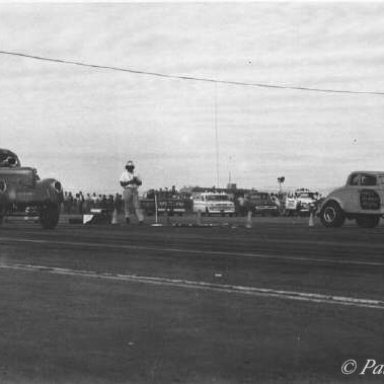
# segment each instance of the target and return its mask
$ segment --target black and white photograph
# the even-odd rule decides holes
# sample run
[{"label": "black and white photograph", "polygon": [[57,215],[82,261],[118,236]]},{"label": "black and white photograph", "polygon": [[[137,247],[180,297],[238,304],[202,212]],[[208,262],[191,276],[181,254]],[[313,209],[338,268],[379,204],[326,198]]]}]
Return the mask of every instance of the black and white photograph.
[{"label": "black and white photograph", "polygon": [[162,1],[148,2],[29,1],[0,3],[0,384],[345,384],[384,383],[384,2],[328,1]]}]

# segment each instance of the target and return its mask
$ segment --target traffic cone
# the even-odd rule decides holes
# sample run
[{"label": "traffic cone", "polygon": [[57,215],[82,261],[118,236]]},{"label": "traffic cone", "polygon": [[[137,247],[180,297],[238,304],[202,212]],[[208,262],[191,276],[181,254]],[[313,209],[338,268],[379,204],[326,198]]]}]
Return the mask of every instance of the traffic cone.
[{"label": "traffic cone", "polygon": [[199,226],[202,224],[201,221],[201,212],[199,209],[197,212],[196,224]]},{"label": "traffic cone", "polygon": [[313,227],[315,226],[314,217],[314,210],[312,209],[310,209],[309,224],[308,222],[309,227]]},{"label": "traffic cone", "polygon": [[118,216],[116,207],[113,211],[112,216],[111,224],[118,224]]},{"label": "traffic cone", "polygon": [[249,210],[247,215],[246,228],[248,228],[248,229],[252,228],[252,212],[253,211]]}]

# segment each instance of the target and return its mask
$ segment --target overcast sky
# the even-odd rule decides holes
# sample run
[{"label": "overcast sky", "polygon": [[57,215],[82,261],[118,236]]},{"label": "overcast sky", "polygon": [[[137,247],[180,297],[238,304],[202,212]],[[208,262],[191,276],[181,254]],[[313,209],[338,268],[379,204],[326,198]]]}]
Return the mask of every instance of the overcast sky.
[{"label": "overcast sky", "polygon": [[[384,170],[384,95],[321,93],[228,85],[172,79],[46,62],[0,54],[0,124],[0,147],[17,151],[23,164],[37,167],[41,177],[57,176],[67,189],[110,193],[119,191],[118,179],[126,161],[132,159],[144,181],[143,188],[192,185],[210,186],[227,184],[229,177],[241,187],[277,188],[277,177],[286,176],[286,187],[305,187],[325,189],[343,184],[349,172],[360,169]],[[0,50],[73,61],[181,76],[191,76],[242,82],[356,91],[384,91],[384,3],[275,2],[271,3],[200,3],[18,4],[0,4]]]}]

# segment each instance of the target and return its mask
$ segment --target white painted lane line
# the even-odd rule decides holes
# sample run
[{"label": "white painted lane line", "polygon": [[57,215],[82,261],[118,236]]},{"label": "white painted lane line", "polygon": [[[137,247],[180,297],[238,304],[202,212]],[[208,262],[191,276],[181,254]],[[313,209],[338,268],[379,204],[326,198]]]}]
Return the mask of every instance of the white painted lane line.
[{"label": "white painted lane line", "polygon": [[5,237],[0,237],[0,242],[7,242],[11,244],[18,243],[25,243],[46,245],[69,246],[95,248],[103,248],[119,250],[137,250],[177,253],[184,254],[206,255],[225,256],[231,256],[275,260],[313,263],[323,263],[341,265],[351,265],[377,267],[384,267],[384,263],[380,262],[359,260],[342,260],[323,258],[307,257],[272,255],[257,253],[239,253],[224,251],[202,250],[175,248],[164,247],[142,246],[117,244],[81,242],[64,241],[33,239],[25,239]]},{"label": "white painted lane line", "polygon": [[228,293],[267,297],[316,303],[332,304],[365,308],[371,308],[384,310],[384,301],[379,300],[337,296],[302,292],[289,291],[252,287],[233,285],[211,283],[200,281],[192,281],[181,279],[174,279],[159,277],[148,277],[144,276],[100,273],[89,271],[34,265],[10,264],[1,264],[0,269],[7,269],[34,272],[42,272],[60,275],[110,280],[166,286]]}]

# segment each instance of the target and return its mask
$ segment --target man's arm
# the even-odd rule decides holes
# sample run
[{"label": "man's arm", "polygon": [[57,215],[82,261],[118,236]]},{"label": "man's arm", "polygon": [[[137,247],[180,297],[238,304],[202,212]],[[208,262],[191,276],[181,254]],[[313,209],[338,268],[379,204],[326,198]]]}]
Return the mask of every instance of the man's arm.
[{"label": "man's arm", "polygon": [[132,183],[138,186],[141,186],[142,184],[142,182],[139,176],[135,176],[132,181]]},{"label": "man's arm", "polygon": [[123,187],[125,187],[130,184],[131,184],[131,181],[120,181],[120,185]]},{"label": "man's arm", "polygon": [[129,179],[124,172],[121,176],[119,181],[121,186],[123,187],[127,187],[125,186],[132,184],[132,180],[129,180]]},{"label": "man's arm", "polygon": [[123,188],[124,187],[128,185],[141,185],[141,180],[136,178],[137,177],[133,177],[132,180],[120,180],[120,184]]}]

